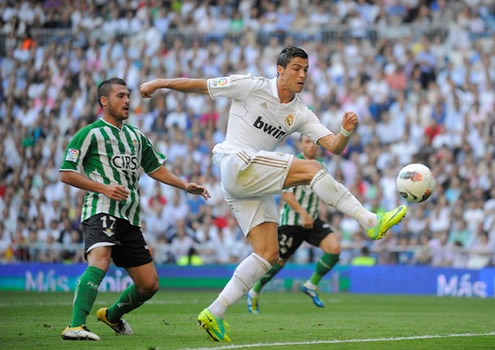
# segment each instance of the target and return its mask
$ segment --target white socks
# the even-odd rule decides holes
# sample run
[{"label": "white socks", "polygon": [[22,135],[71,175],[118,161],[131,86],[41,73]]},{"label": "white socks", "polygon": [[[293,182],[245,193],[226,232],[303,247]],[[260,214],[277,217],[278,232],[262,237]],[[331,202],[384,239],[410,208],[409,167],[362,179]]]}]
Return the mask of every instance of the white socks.
[{"label": "white socks", "polygon": [[316,289],[317,287],[317,286],[313,284],[310,280],[307,280],[303,285],[308,288],[312,289]]},{"label": "white socks", "polygon": [[248,257],[243,260],[237,267],[231,279],[224,288],[217,298],[208,308],[213,315],[219,318],[223,318],[228,307],[234,304],[245,295],[259,278],[270,270],[272,266],[267,260],[255,253],[251,253]]},{"label": "white socks", "polygon": [[310,185],[311,187],[324,202],[358,221],[361,226],[365,229],[376,226],[377,222],[376,214],[369,211],[349,192],[347,188],[338,182],[325,170],[321,169],[313,178]]}]

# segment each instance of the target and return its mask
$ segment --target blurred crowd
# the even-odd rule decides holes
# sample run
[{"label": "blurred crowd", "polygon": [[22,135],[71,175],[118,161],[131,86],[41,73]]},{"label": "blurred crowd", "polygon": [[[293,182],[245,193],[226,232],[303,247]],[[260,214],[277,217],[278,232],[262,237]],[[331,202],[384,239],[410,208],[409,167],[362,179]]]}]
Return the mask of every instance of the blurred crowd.
[{"label": "blurred crowd", "polygon": [[[300,97],[331,131],[339,132],[343,111],[351,110],[357,113],[361,122],[342,157],[320,153],[332,175],[347,186],[368,208],[375,210],[394,208],[401,200],[395,188],[395,177],[402,166],[416,161],[428,165],[437,179],[437,190],[426,203],[410,205],[408,217],[382,241],[371,242],[353,219],[344,217],[331,208],[321,206],[321,215],[342,239],[341,263],[349,263],[366,245],[380,264],[415,264],[477,268],[493,266],[495,250],[495,7],[492,0],[392,0],[276,1],[262,0],[172,1],[138,0],[0,1],[0,261],[78,262],[83,260],[80,217],[83,192],[60,183],[58,171],[66,144],[78,129],[96,120],[101,112],[96,99],[96,84],[114,75],[125,79],[132,92],[130,123],[139,127],[150,137],[157,149],[168,157],[167,166],[179,176],[206,185],[213,197],[208,201],[157,183],[145,175],[141,177],[142,228],[157,263],[233,263],[241,260],[251,251],[221,194],[218,168],[211,163],[211,148],[225,137],[229,100],[212,100],[207,96],[162,91],[149,100],[139,98],[138,84],[157,77],[212,77],[246,73],[275,77],[277,55],[287,44],[302,46],[310,55],[309,79]],[[299,264],[316,260],[318,252],[304,245],[293,258]],[[278,150],[297,153],[297,138],[288,138]]]}]

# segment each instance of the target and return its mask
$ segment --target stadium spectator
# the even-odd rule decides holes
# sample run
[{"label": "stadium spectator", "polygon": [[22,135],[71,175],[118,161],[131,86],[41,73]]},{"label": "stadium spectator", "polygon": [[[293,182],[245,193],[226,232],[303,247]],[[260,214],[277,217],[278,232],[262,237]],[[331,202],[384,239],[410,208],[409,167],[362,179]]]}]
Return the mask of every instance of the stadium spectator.
[{"label": "stadium spectator", "polygon": [[200,255],[197,254],[196,250],[192,247],[188,250],[188,254],[183,256],[177,260],[177,265],[182,266],[190,265],[194,266],[198,266],[203,265],[203,260]]},{"label": "stadium spectator", "polygon": [[[404,93],[406,121],[396,125],[398,135],[404,127],[405,135],[389,147],[394,156],[399,152],[395,146],[402,143],[414,146],[406,152],[411,155],[392,167],[395,174],[405,162],[422,162],[432,166],[438,183],[437,191],[430,200],[420,206],[424,219],[430,215],[439,198],[447,195],[451,212],[460,205],[469,207],[470,198],[462,194],[478,187],[485,189],[495,182],[492,173],[484,171],[493,160],[493,147],[487,138],[493,134],[493,84],[495,68],[493,59],[494,3],[487,1],[449,2],[442,0],[432,2],[428,11],[419,8],[423,2],[409,2],[409,9],[389,1],[379,5],[363,1],[308,2],[305,6],[292,1],[287,2],[296,16],[288,33],[262,32],[263,14],[269,11],[282,12],[281,5],[268,10],[264,1],[257,6],[246,0],[228,5],[230,13],[240,12],[245,25],[242,33],[225,33],[224,38],[231,41],[231,55],[224,54],[219,43],[200,33],[204,22],[212,23],[225,6],[202,2],[190,3],[189,17],[182,18],[177,3],[129,2],[118,14],[118,27],[115,38],[102,31],[105,21],[115,22],[113,2],[92,1],[63,3],[59,1],[42,2],[0,1],[0,214],[10,241],[16,230],[18,209],[22,201],[27,200],[30,208],[38,192],[43,196],[42,211],[51,214],[43,229],[49,230],[51,218],[60,226],[59,210],[52,211],[52,203],[70,209],[72,220],[83,197],[80,190],[71,189],[58,204],[53,201],[57,182],[57,170],[69,137],[82,126],[94,121],[99,113],[91,102],[98,83],[118,70],[122,71],[131,87],[163,72],[168,76],[186,75],[193,78],[202,76],[201,67],[209,51],[216,58],[211,69],[229,74],[233,72],[263,74],[266,66],[274,76],[272,65],[264,65],[260,59],[263,48],[272,36],[279,37],[279,45],[299,44],[309,49],[312,66],[308,80],[315,83],[316,91],[305,90],[315,103],[315,111],[330,130],[337,131],[339,110],[353,109],[362,118],[358,129],[351,138],[361,145],[364,151],[355,165],[380,203],[384,189],[377,181],[382,175],[377,173],[375,153],[388,153],[387,149],[378,144],[369,145],[375,134],[376,122],[367,119],[369,94],[364,89],[376,70],[382,70],[390,91],[388,111],[392,120],[400,121],[403,111],[393,106],[399,97],[388,81],[394,64],[397,72],[404,74],[406,82]],[[149,103],[140,103],[138,94],[134,94],[133,106],[140,107],[130,113],[130,122],[141,127],[161,152],[166,154],[170,143],[165,124],[166,115],[178,105],[168,104],[172,94],[159,95]],[[203,95],[188,95],[182,103],[192,110],[191,124],[186,127],[186,138],[199,139],[202,149],[194,155],[203,175],[210,162],[209,145],[205,140],[205,130],[194,126],[199,117],[210,110]],[[415,58],[424,41],[429,41],[430,51],[435,57],[435,84],[424,91],[420,83],[421,72]],[[431,99],[432,92],[446,103],[443,131],[435,137],[431,149],[425,146],[424,129],[432,115],[437,100]],[[35,137],[35,127],[22,127],[18,118],[24,106],[29,109],[34,99],[43,112],[39,114],[43,132]],[[147,22],[158,30],[160,38],[156,56],[148,56],[143,33]],[[29,198],[13,194],[17,175],[33,177]],[[352,12],[357,12],[369,26],[364,37],[352,39],[351,22],[362,23]],[[431,152],[445,153],[445,148],[454,154],[452,161],[437,166],[429,162]],[[225,100],[217,99],[211,106],[220,117],[226,114]],[[467,155],[473,157],[475,169],[457,171]],[[343,163],[330,162],[328,154],[323,154],[331,172],[335,174]],[[24,50],[22,43],[29,32],[35,44],[30,50]],[[141,177],[143,195],[149,196],[154,187]],[[486,117],[472,113],[476,99]],[[224,126],[215,124],[213,134],[224,135]],[[467,113],[482,117],[477,128]],[[294,152],[294,145],[289,138],[284,152]],[[164,198],[171,200],[173,192],[163,190]],[[365,204],[372,207],[374,198],[366,197]],[[245,241],[239,236],[236,244],[245,248]],[[483,202],[494,198],[488,190]],[[490,241],[495,241],[494,229],[490,229]],[[425,97],[419,112],[414,108]],[[196,219],[191,215],[187,220],[189,226]],[[356,250],[345,250],[343,254],[355,254]],[[218,168],[212,169],[218,183]],[[24,138],[32,142],[21,147]],[[40,98],[46,88],[47,99]],[[182,44],[174,49],[174,42]]]},{"label": "stadium spectator", "polygon": [[370,252],[368,247],[364,246],[361,249],[360,255],[353,258],[351,262],[351,265],[358,266],[373,266],[376,264],[376,260],[374,257],[370,256]]},{"label": "stadium spectator", "polygon": [[179,261],[183,256],[187,256],[192,248],[194,248],[195,243],[193,237],[187,232],[187,228],[183,219],[180,219],[175,223],[173,232],[170,238],[170,250],[173,257],[174,261]]}]

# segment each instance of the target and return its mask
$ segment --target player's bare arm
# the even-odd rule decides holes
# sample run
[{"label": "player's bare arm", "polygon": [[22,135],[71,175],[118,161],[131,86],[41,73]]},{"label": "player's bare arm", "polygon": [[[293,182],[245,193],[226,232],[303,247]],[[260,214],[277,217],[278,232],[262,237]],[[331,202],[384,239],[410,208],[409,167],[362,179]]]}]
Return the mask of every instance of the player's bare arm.
[{"label": "player's bare arm", "polygon": [[193,93],[208,94],[207,81],[206,79],[172,78],[174,79],[155,79],[145,83],[141,84],[140,89],[141,96],[144,98],[150,98],[155,91],[163,88],[175,90],[186,93]]},{"label": "player's bare arm", "polygon": [[341,133],[334,135],[328,135],[319,139],[317,143],[327,150],[335,154],[341,154],[347,145],[350,135],[358,126],[358,118],[355,112],[346,112],[342,119],[342,129]]},{"label": "player's bare arm", "polygon": [[309,229],[313,228],[314,222],[314,220],[308,213],[300,204],[297,200],[293,192],[282,192],[282,197],[287,203],[291,207],[300,215],[301,215],[302,220],[302,224],[301,226],[307,229]]},{"label": "player's bare arm", "polygon": [[60,171],[60,179],[62,182],[74,187],[84,190],[97,193],[102,193],[107,197],[114,200],[121,201],[125,201],[129,195],[129,191],[125,187],[118,184],[104,184],[94,181],[83,175],[77,172],[71,171]]},{"label": "player's bare arm", "polygon": [[165,167],[161,166],[160,168],[153,172],[148,175],[154,179],[165,184],[187,191],[188,193],[200,195],[207,200],[211,197],[206,187],[200,185],[195,183],[187,183],[171,172]]}]

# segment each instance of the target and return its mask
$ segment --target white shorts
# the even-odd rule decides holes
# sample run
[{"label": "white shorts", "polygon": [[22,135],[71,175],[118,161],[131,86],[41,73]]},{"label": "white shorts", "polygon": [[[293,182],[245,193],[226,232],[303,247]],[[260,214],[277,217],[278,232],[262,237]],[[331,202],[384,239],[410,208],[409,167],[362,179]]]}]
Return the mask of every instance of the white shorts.
[{"label": "white shorts", "polygon": [[293,155],[284,153],[261,151],[251,154],[247,151],[241,151],[231,154],[224,154],[220,162],[222,185],[224,196],[245,235],[254,227],[264,222],[279,222],[279,215],[273,195],[281,193],[293,159]]}]

